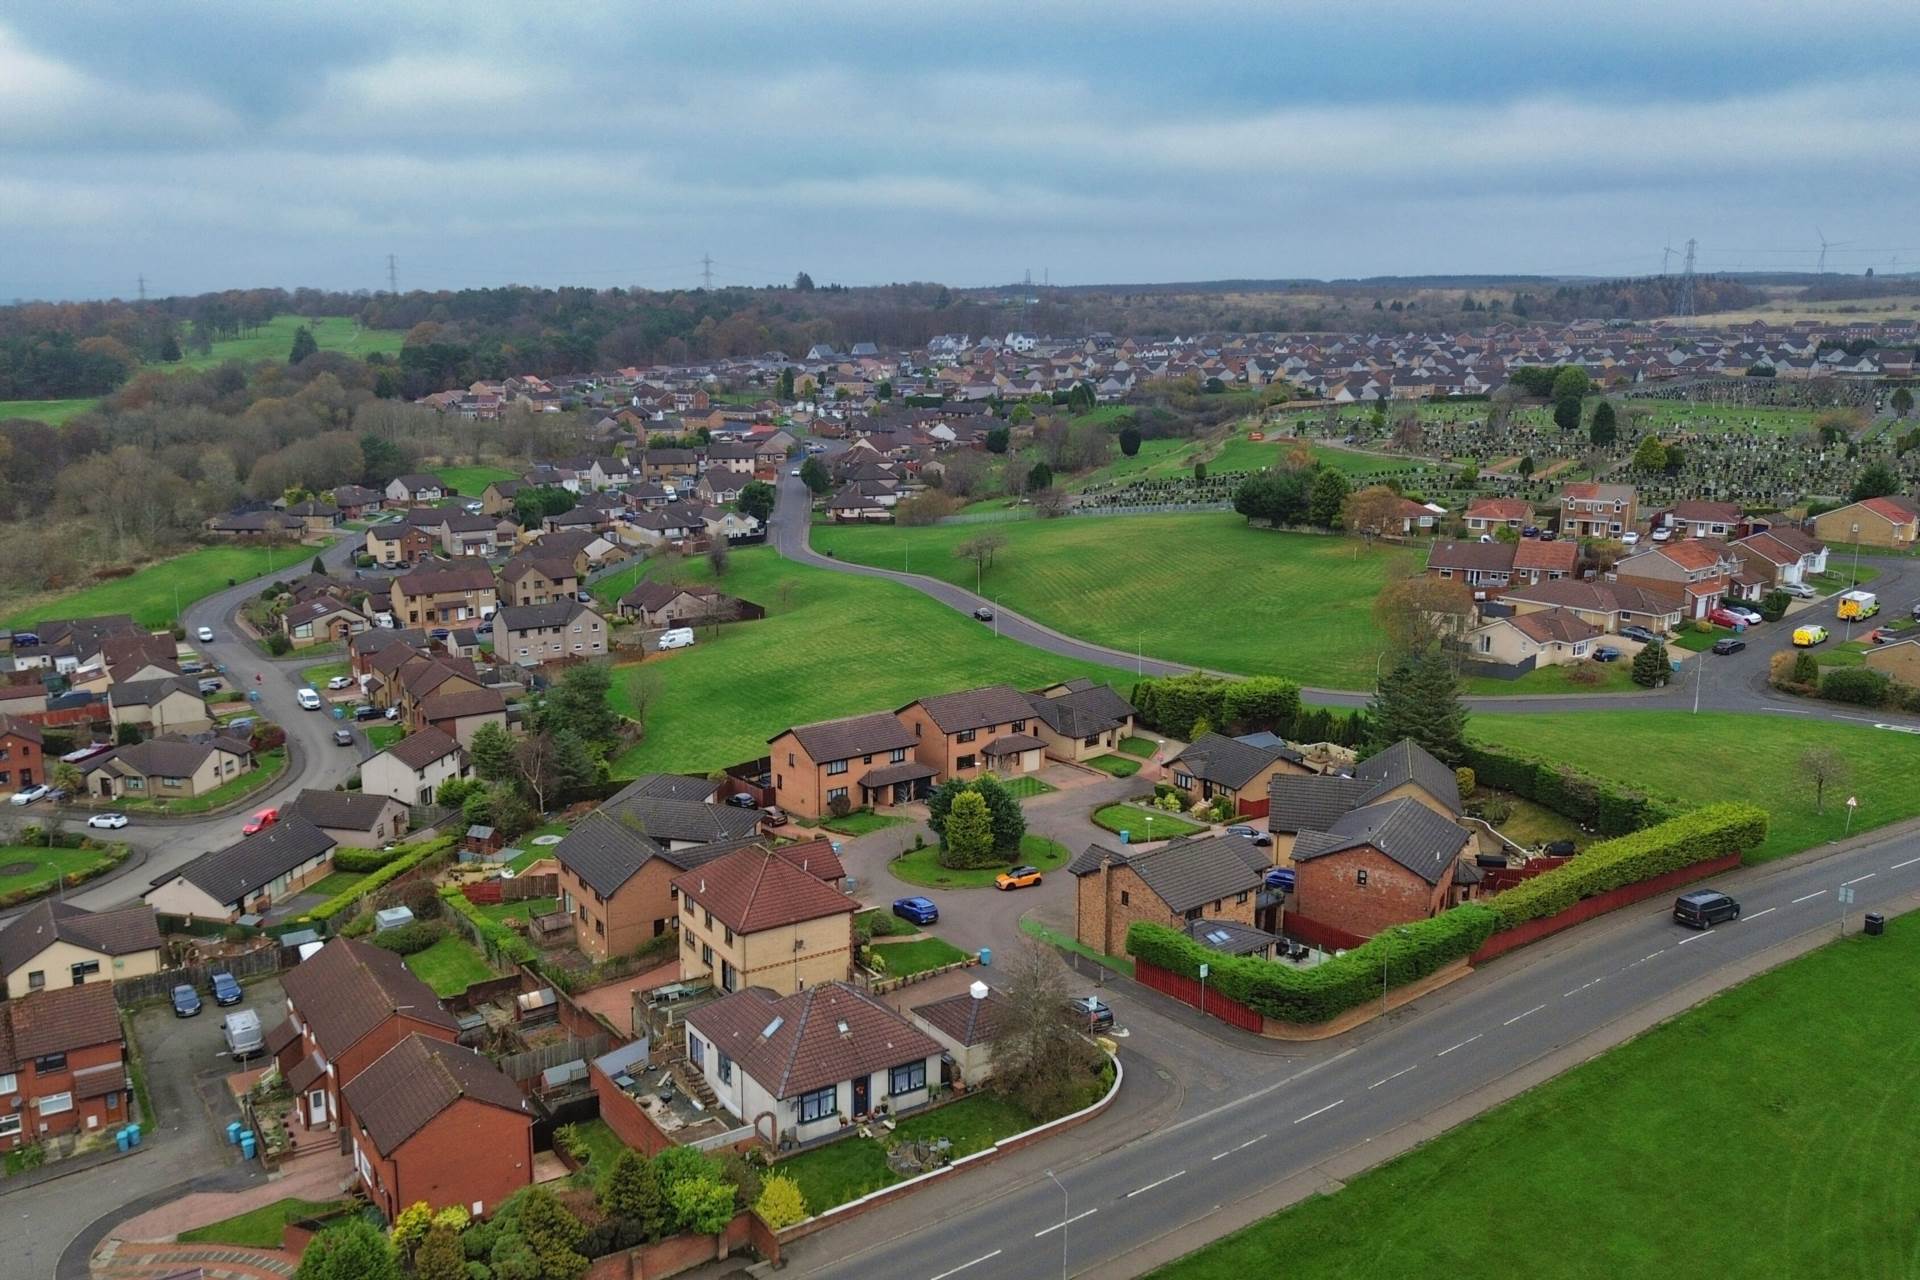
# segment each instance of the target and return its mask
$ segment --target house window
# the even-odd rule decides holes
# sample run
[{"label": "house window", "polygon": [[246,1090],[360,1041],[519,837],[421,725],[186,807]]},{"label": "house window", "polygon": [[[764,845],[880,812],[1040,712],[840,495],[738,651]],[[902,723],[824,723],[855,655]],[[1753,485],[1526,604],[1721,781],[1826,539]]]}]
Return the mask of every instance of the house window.
[{"label": "house window", "polygon": [[798,1117],[801,1124],[832,1117],[837,1113],[838,1085],[831,1085],[803,1095],[797,1101]]},{"label": "house window", "polygon": [[35,1104],[42,1117],[70,1112],[73,1108],[72,1092],[62,1092],[37,1099]]},{"label": "house window", "polygon": [[1481,653],[1489,653],[1491,649],[1491,636],[1487,634],[1483,634],[1478,637],[1478,648]]},{"label": "house window", "polygon": [[890,1071],[890,1095],[897,1095],[914,1092],[926,1088],[926,1065],[923,1059],[914,1062],[894,1067]]},{"label": "house window", "polygon": [[890,754],[890,763],[896,764],[903,763],[906,757],[906,748],[896,748]]},{"label": "house window", "polygon": [[787,755],[787,759],[788,767],[794,767],[795,763],[795,757],[794,753],[790,752]]},{"label": "house window", "polygon": [[596,934],[604,936],[605,932],[604,921],[596,918],[595,923],[595,928]]},{"label": "house window", "polygon": [[0,1094],[11,1094],[17,1091],[18,1085],[18,1078],[16,1073],[0,1073]]},{"label": "house window", "polygon": [[970,770],[976,767],[977,757],[971,754],[957,756],[955,767],[957,771],[963,771]]},{"label": "house window", "polygon": [[1444,568],[1439,571],[1439,576],[1444,579],[1451,579],[1453,576],[1453,571],[1450,569]]},{"label": "house window", "polygon": [[45,971],[29,971],[28,982],[29,990],[39,990],[45,988]]},{"label": "house window", "polygon": [[688,1043],[690,1056],[694,1064],[698,1067],[704,1067],[706,1044],[698,1036],[688,1035]]},{"label": "house window", "polygon": [[1249,896],[1248,892],[1243,891],[1235,895],[1235,901],[1236,905],[1244,905],[1248,900]]},{"label": "house window", "polygon": [[1368,885],[1368,871],[1363,868],[1356,871],[1356,884],[1362,886]]},{"label": "house window", "polygon": [[1130,905],[1130,891],[1123,889],[1120,892],[1120,903],[1124,906]]},{"label": "house window", "polygon": [[872,761],[872,754],[863,755],[863,765],[871,765]]},{"label": "house window", "polygon": [[722,1082],[730,1084],[732,1080],[733,1060],[722,1050],[718,1055],[717,1069],[719,1078]]},{"label": "house window", "polygon": [[1202,909],[1198,907],[1187,910],[1184,914],[1184,919],[1190,922],[1198,920],[1202,918]]},{"label": "house window", "polygon": [[845,774],[848,770],[848,761],[843,759],[829,762],[826,767],[826,775],[833,776]]},{"label": "house window", "polygon": [[22,1132],[22,1117],[19,1112],[6,1115],[0,1115],[0,1138],[15,1136]]},{"label": "house window", "polygon": [[974,741],[976,737],[976,731],[972,729],[967,729],[958,732],[955,736],[956,742],[965,743]]},{"label": "house window", "polygon": [[713,952],[710,944],[703,943],[701,947],[701,956],[703,964],[710,969],[713,963]]},{"label": "house window", "polygon": [[686,949],[692,952],[696,947],[696,939],[691,933],[683,934],[685,941]]},{"label": "house window", "polygon": [[100,973],[101,966],[98,959],[74,964],[70,968],[71,980],[76,985],[82,985],[87,978],[96,976]]},{"label": "house window", "polygon": [[837,800],[844,800],[848,798],[848,789],[844,787],[830,789],[827,793],[827,800],[830,805]]},{"label": "house window", "polygon": [[731,945],[734,941],[734,934],[730,927],[723,926],[724,940],[724,944]]}]

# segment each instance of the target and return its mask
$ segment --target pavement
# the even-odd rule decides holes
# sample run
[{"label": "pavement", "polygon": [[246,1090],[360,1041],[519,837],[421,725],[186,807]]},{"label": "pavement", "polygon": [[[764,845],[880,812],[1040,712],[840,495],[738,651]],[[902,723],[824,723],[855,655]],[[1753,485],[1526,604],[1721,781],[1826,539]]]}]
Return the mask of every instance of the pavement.
[{"label": "pavement", "polygon": [[938,1196],[909,1197],[797,1242],[785,1254],[790,1275],[982,1280],[1062,1274],[1137,1275],[1314,1192],[1336,1188],[1352,1176],[1606,1049],[1720,990],[1836,937],[1841,926],[1840,888],[1857,895],[1846,909],[1849,932],[1859,933],[1862,912],[1903,913],[1920,905],[1920,820],[1715,880],[1744,905],[1741,920],[1698,934],[1676,926],[1665,899],[1622,910],[1515,953],[1335,1041],[1279,1044],[1239,1033],[1125,979],[1108,978],[1104,996],[1119,1018],[1128,1085],[1155,1091],[1146,1104],[997,1161],[994,1176],[961,1175]]}]

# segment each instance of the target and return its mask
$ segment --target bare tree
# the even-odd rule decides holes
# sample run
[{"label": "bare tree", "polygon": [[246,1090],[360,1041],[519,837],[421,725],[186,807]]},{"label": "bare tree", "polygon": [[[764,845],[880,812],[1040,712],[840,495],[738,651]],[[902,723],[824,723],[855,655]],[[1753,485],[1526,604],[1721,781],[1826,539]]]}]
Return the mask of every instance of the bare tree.
[{"label": "bare tree", "polygon": [[952,552],[956,558],[973,560],[981,573],[991,568],[995,552],[1006,546],[1007,540],[1004,535],[996,533],[984,533],[956,544]]},{"label": "bare tree", "polygon": [[1070,496],[1055,486],[1034,492],[1031,498],[1031,503],[1037,515],[1045,520],[1064,515],[1071,505]]},{"label": "bare tree", "polygon": [[1448,640],[1462,637],[1472,622],[1473,608],[1470,593],[1463,583],[1420,575],[1385,584],[1375,600],[1372,615],[1390,653],[1401,655],[1421,652]]},{"label": "bare tree", "polygon": [[724,538],[717,538],[710,544],[707,554],[707,562],[716,581],[724,577],[730,567],[730,550]]},{"label": "bare tree", "polygon": [[1389,531],[1400,509],[1401,496],[1383,485],[1373,485],[1355,491],[1349,495],[1343,506],[1343,520],[1346,528],[1362,534],[1369,541]]},{"label": "bare tree", "polygon": [[1849,771],[1847,761],[1837,750],[1825,747],[1813,747],[1804,751],[1799,760],[1801,772],[1816,788],[1816,812],[1824,812],[1824,792],[1830,786],[1838,787],[1845,784]]},{"label": "bare tree", "polygon": [[1031,937],[1022,941],[1006,968],[1001,1005],[990,1047],[995,1086],[1013,1095],[1035,1115],[1055,1114],[1061,1102],[1090,1076],[1095,1054],[1068,1012],[1069,978],[1066,968],[1050,948]]}]

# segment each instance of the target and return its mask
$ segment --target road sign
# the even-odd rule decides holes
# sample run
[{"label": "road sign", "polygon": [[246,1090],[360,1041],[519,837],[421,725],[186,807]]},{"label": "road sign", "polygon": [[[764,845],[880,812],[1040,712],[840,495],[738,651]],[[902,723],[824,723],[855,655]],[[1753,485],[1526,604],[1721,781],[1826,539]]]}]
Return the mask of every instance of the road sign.
[{"label": "road sign", "polygon": [[1846,801],[1846,804],[1849,809],[1856,808],[1858,804],[1857,796],[1849,796]]},{"label": "road sign", "polygon": [[1837,892],[1837,901],[1843,905],[1851,905],[1855,900],[1855,890],[1849,887],[1842,887]]},{"label": "road sign", "polygon": [[1206,962],[1201,962],[1198,967],[1199,973],[1199,977],[1203,980],[1209,976],[1210,972],[1210,965]]}]

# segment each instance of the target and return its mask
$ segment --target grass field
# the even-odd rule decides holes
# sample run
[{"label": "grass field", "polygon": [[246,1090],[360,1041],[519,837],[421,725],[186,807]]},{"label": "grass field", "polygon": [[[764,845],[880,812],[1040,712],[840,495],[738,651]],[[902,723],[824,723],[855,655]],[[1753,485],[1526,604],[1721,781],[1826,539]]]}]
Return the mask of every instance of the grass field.
[{"label": "grass field", "polygon": [[443,466],[432,468],[432,472],[464,498],[477,498],[483,494],[489,484],[496,481],[514,478],[515,473],[505,468],[494,466],[473,465],[469,466]]},{"label": "grass field", "polygon": [[[1920,1097],[1910,1085],[1920,1040],[1911,1012],[1913,986],[1920,977],[1920,920],[1907,916],[1880,938],[1852,937],[1767,973],[1401,1157],[1152,1274],[1160,1280],[1225,1280],[1278,1275],[1294,1280],[1384,1280],[1412,1275],[1528,1276],[1552,1280],[1677,1274],[1682,1256],[1706,1261],[1714,1275],[1772,1277],[1911,1276],[1920,1253],[1920,1184],[1909,1173],[1910,1142],[1920,1141]],[[1469,1188],[1484,1211],[1468,1212],[1435,1188]]]},{"label": "grass field", "polygon": [[1204,832],[1207,828],[1174,814],[1150,811],[1140,806],[1126,803],[1116,803],[1099,808],[1090,817],[1096,825],[1112,832],[1128,831],[1130,840],[1135,843],[1165,840]]},{"label": "grass field", "polygon": [[495,976],[482,955],[462,936],[449,934],[425,949],[405,958],[406,967],[429,986],[439,997],[449,997],[462,993],[473,983],[487,980]]},{"label": "grass field", "polygon": [[[614,670],[614,705],[632,715],[636,688],[650,688],[643,741],[614,761],[616,774],[627,776],[652,768],[699,772],[763,756],[770,737],[793,725],[901,706],[922,695],[954,691],[997,680],[1028,688],[1078,675],[1111,681],[1124,692],[1132,678],[1122,671],[1059,658],[1006,639],[909,588],[791,564],[766,547],[735,553],[724,581],[727,590],[768,608],[767,619],[724,627],[717,640],[703,627],[696,646]],[[614,575],[593,588],[602,600],[613,600],[632,586],[636,573]],[[689,567],[689,577],[709,579],[707,566]]]},{"label": "grass field", "polygon": [[343,1206],[345,1201],[319,1202],[293,1198],[285,1198],[224,1220],[180,1233],[177,1240],[184,1243],[212,1243],[277,1250],[282,1245],[282,1228],[289,1223],[329,1214]]},{"label": "grass field", "polygon": [[127,576],[6,606],[5,624],[17,626],[50,618],[82,617],[126,613],[144,626],[156,629],[174,624],[178,610],[227,587],[229,580],[242,582],[272,572],[286,572],[291,577],[304,568],[320,548],[309,546],[253,546],[223,545],[206,547],[151,563]]},{"label": "grass field", "polygon": [[73,399],[0,401],[0,421],[18,418],[36,420],[50,426],[59,426],[97,403],[97,398],[87,397]]},{"label": "grass field", "polygon": [[597,1187],[609,1172],[622,1153],[630,1149],[603,1120],[596,1118],[589,1121],[577,1122],[565,1127],[571,1130],[580,1150],[585,1154],[586,1164],[583,1172],[590,1183]]},{"label": "grass field", "polygon": [[1025,799],[1051,793],[1057,789],[1033,776],[1018,776],[1000,780],[1003,788],[1016,799]]},{"label": "grass field", "polygon": [[[86,874],[108,861],[107,851],[98,848],[84,849],[47,848],[43,846],[0,845],[0,896],[20,891],[34,892],[52,887],[60,878],[75,874]],[[20,865],[21,870],[3,870]]]},{"label": "grass field", "polygon": [[[889,869],[897,878],[920,887],[940,889],[978,888],[992,887],[997,876],[1014,864],[1007,863],[981,868],[948,868],[938,863],[938,846],[930,845],[922,849],[906,853],[890,862]],[[1065,865],[1072,854],[1065,846],[1044,837],[1029,833],[1021,838],[1020,861],[1044,873],[1050,873]]]},{"label": "grass field", "polygon": [[321,349],[362,357],[373,353],[397,354],[404,339],[405,331],[362,329],[351,317],[322,317],[308,320],[294,315],[281,315],[242,337],[214,342],[209,355],[190,354],[177,364],[151,366],[162,370],[214,368],[230,359],[250,363],[268,360],[285,362],[289,356],[296,330],[305,324]]},{"label": "grass field", "polygon": [[[1475,714],[1468,720],[1468,735],[1692,806],[1725,799],[1749,799],[1772,812],[1769,838],[1757,849],[1747,851],[1747,862],[1763,862],[1842,837],[1846,827],[1844,800],[1850,793],[1860,800],[1851,828],[1856,833],[1920,814],[1920,789],[1912,781],[1920,767],[1920,737],[1798,717],[1605,709],[1570,716]],[[1824,814],[1815,812],[1814,786],[1803,777],[1798,762],[1813,747],[1833,748],[1846,762],[1850,779],[1828,787]]]},{"label": "grass field", "polygon": [[[1383,582],[1413,570],[1421,553],[1340,538],[1267,531],[1232,513],[1018,522],[992,528],[1008,540],[980,581],[981,593],[1066,634],[1126,651],[1141,647],[1151,656],[1240,673],[1282,675],[1325,688],[1369,688],[1380,643],[1369,609]],[[911,564],[911,570],[973,588],[975,564],[953,556],[954,546],[982,532],[977,526],[948,526],[841,528],[814,533],[813,547],[851,561],[895,569]]]}]

